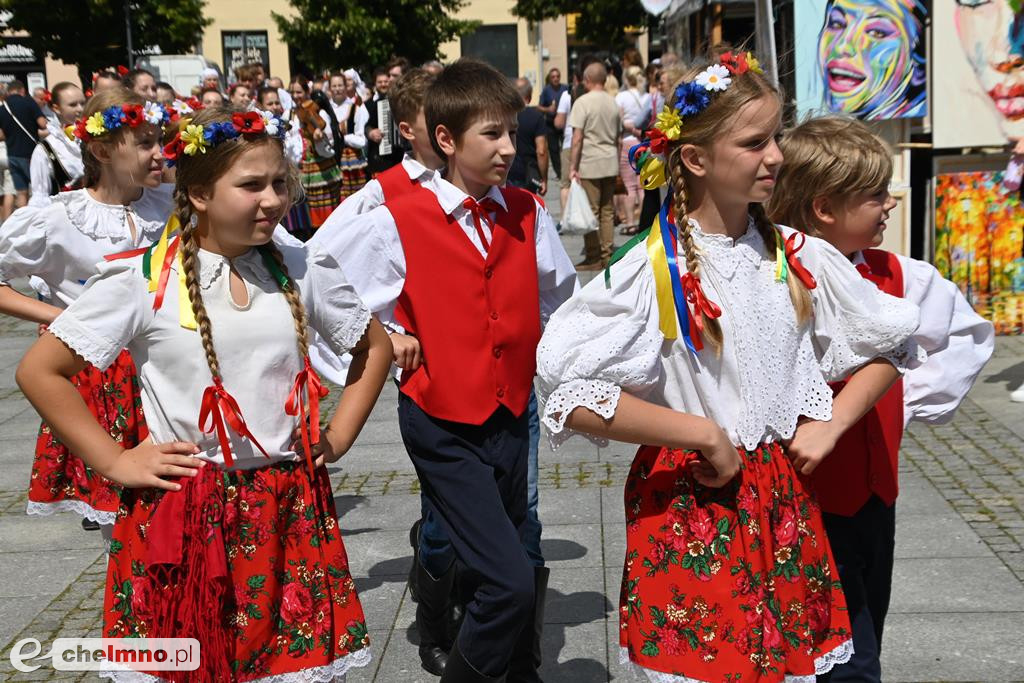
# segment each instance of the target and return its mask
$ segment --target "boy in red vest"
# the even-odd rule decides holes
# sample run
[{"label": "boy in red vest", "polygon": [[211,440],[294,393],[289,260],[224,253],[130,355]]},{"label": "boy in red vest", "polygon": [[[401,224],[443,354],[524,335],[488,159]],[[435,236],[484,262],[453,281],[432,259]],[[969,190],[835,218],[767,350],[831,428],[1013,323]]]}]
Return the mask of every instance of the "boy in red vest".
[{"label": "boy in red vest", "polygon": [[[535,354],[543,322],[577,287],[575,271],[558,238],[551,218],[530,192],[502,186],[515,153],[517,114],[524,104],[506,77],[480,61],[462,59],[445,69],[428,91],[425,106],[427,128],[435,152],[446,161],[446,174],[425,192],[407,193],[358,218],[345,229],[354,236],[338,254],[347,277],[373,312],[401,329],[391,335],[400,368],[399,422],[405,444],[417,471],[430,513],[440,520],[459,561],[476,586],[443,670],[442,681],[537,681],[547,569],[533,566],[523,546],[527,517],[528,404],[535,372]],[[420,578],[418,611],[436,595],[447,597],[455,570],[451,563]]]},{"label": "boy in red vest", "polygon": [[[921,308],[921,324],[913,337],[928,359],[897,382],[860,421],[840,436],[833,451],[814,470],[810,481],[824,513],[824,523],[833,550],[850,613],[855,652],[849,663],[836,667],[819,681],[881,681],[880,650],[892,579],[899,446],[905,426],[911,419],[934,423],[949,421],[994,349],[994,327],[975,313],[954,283],[944,280],[931,264],[875,248],[881,244],[886,220],[897,202],[888,192],[892,172],[891,151],[861,122],[832,116],[809,120],[786,133],[780,145],[785,159],[769,208],[772,219],[825,239],[851,260],[863,276],[891,295],[911,299]],[[871,325],[869,320],[850,320],[849,325]],[[837,394],[843,387],[841,382],[832,387]]]}]

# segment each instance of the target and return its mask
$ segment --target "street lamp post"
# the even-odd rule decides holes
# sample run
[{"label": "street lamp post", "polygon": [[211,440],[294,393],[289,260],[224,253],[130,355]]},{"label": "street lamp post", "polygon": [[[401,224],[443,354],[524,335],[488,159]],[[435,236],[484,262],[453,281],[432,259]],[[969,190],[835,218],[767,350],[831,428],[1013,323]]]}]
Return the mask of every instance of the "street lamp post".
[{"label": "street lamp post", "polygon": [[130,4],[129,0],[124,0],[124,8],[126,32],[127,56],[127,64],[129,69],[134,69],[134,60],[131,23],[130,8]]}]

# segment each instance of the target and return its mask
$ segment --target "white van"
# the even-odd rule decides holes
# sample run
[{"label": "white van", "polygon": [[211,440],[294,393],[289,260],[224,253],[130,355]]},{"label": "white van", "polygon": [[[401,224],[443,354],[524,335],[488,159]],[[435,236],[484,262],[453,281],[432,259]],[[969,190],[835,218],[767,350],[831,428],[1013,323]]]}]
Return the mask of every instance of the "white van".
[{"label": "white van", "polygon": [[204,69],[211,68],[216,69],[222,90],[224,86],[224,78],[219,65],[208,60],[203,55],[147,55],[136,59],[136,67],[145,69],[153,73],[158,81],[168,82],[180,95],[189,96],[193,87],[201,84],[201,75]]}]

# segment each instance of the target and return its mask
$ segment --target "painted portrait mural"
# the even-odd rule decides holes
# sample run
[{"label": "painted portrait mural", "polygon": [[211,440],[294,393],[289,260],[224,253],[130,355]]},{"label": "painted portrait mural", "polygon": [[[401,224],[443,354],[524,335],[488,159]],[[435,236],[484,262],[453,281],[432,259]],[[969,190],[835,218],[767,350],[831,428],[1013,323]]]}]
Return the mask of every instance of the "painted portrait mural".
[{"label": "painted portrait mural", "polygon": [[936,49],[934,59],[933,138],[936,147],[952,147],[1001,145],[1012,139],[1024,138],[1024,0],[933,0],[934,45],[959,49]]},{"label": "painted portrait mural", "polygon": [[834,112],[872,121],[926,116],[927,112],[927,90],[925,26],[928,13],[924,0],[802,0],[795,4],[797,104],[800,115]]}]

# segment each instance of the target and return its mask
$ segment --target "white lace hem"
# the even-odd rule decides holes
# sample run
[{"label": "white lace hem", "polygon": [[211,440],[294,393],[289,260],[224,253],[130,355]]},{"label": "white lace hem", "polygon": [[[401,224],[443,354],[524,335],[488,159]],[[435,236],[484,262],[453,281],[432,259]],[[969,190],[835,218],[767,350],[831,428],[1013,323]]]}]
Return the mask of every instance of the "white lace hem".
[{"label": "white lace hem", "polygon": [[48,331],[62,341],[72,350],[93,366],[101,370],[106,369],[120,353],[122,348],[104,339],[74,318],[71,314],[65,311],[58,316],[48,327]]},{"label": "white lace hem", "polygon": [[99,511],[83,501],[77,500],[65,500],[52,502],[42,502],[28,501],[26,511],[27,515],[44,516],[51,516],[57,513],[66,512],[76,513],[83,518],[102,525],[113,525],[116,520],[116,512]]},{"label": "white lace hem", "polygon": [[331,342],[340,355],[350,352],[362,338],[366,331],[370,322],[371,312],[365,305],[361,304],[352,311],[347,321],[329,330]]},{"label": "white lace hem", "polygon": [[579,432],[565,427],[565,423],[571,413],[578,407],[583,407],[605,419],[611,419],[614,415],[621,392],[620,387],[608,381],[576,379],[560,384],[548,397],[541,415],[542,422],[548,427],[550,446],[555,449],[574,435],[580,434],[600,447],[608,446],[608,440]]},{"label": "white lace hem", "polygon": [[[784,678],[785,683],[815,683],[817,675],[825,674],[832,670],[835,665],[848,663],[854,652],[853,641],[847,640],[831,651],[815,659],[815,674],[794,676],[788,675]],[[628,648],[620,647],[619,658],[621,664],[629,666],[639,673],[645,674],[651,683],[711,683],[703,680],[653,670],[644,667],[629,659]]]},{"label": "white lace hem", "polygon": [[[326,665],[249,680],[245,683],[328,683],[332,681],[343,680],[347,672],[352,669],[366,667],[373,657],[369,648],[365,648],[335,660]],[[99,671],[99,678],[106,678],[119,683],[153,683],[163,680],[158,677],[136,671]]]}]

